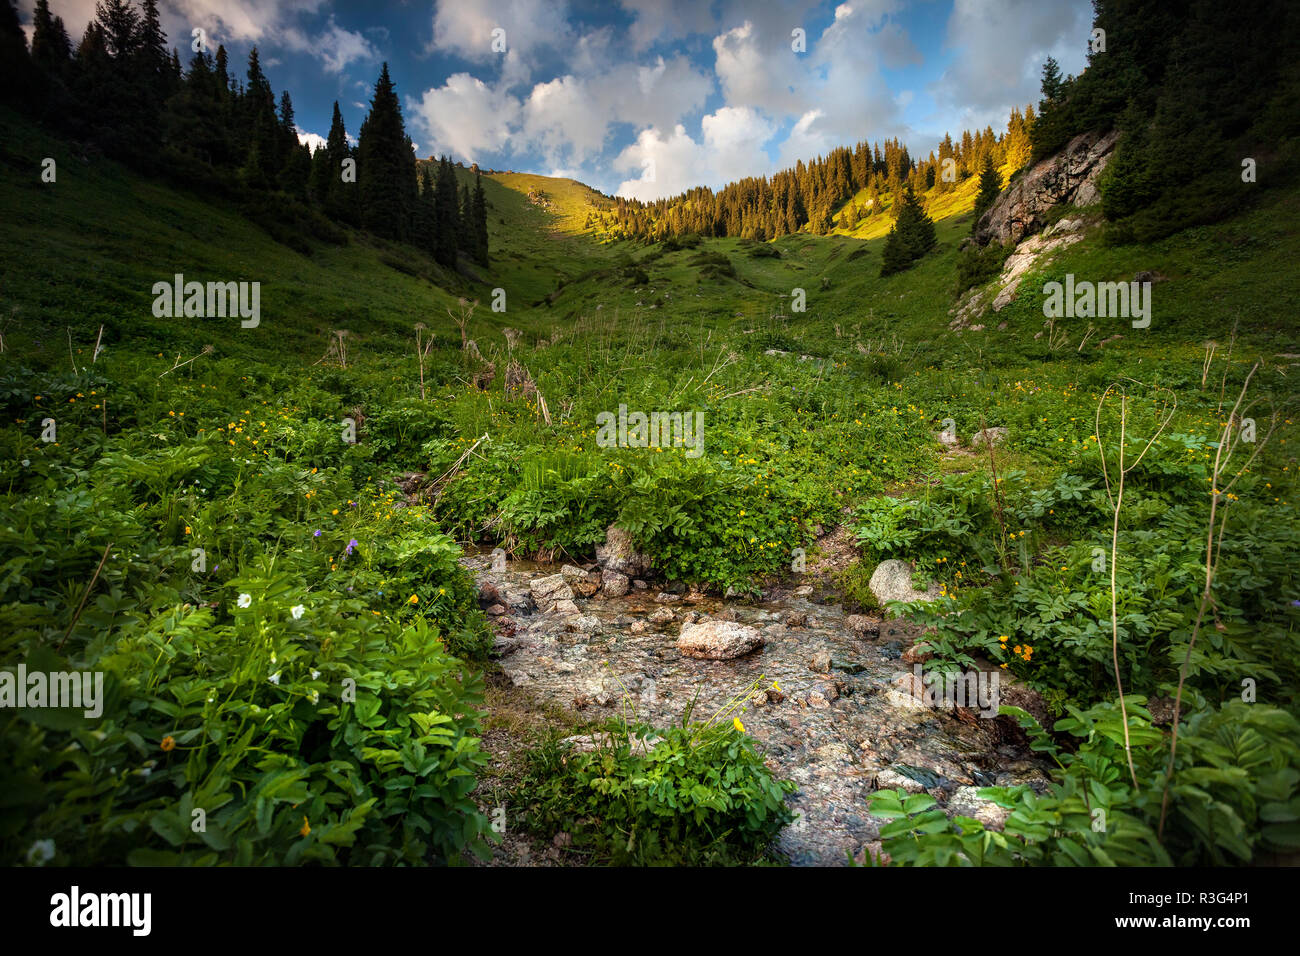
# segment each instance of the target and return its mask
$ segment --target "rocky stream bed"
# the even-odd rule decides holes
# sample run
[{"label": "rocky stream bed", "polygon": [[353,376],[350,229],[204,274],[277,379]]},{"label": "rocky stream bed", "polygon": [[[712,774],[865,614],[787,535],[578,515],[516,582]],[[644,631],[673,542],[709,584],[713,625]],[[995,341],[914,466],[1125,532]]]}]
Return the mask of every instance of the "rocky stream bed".
[{"label": "rocky stream bed", "polygon": [[[812,585],[769,590],[757,601],[725,600],[679,586],[650,584],[640,559],[606,549],[598,552],[599,565],[558,568],[483,554],[464,558],[479,582],[481,598],[497,628],[495,652],[505,675],[516,687],[596,721],[633,707],[637,717],[659,727],[677,722],[696,695],[695,718],[705,719],[761,677],[762,681],[740,717],[774,771],[799,786],[789,800],[796,819],[781,832],[777,848],[793,865],[836,865],[875,849],[881,821],[867,812],[869,793],[891,787],[932,794],[950,814],[961,813],[1000,827],[1006,812],[977,796],[978,787],[1027,783],[1039,790],[1047,784],[1044,764],[1031,753],[1022,734],[1007,718],[982,719],[972,709],[928,706],[914,673],[916,629],[906,621],[846,613]],[[1000,701],[1034,708],[1025,690],[1003,683]]]}]

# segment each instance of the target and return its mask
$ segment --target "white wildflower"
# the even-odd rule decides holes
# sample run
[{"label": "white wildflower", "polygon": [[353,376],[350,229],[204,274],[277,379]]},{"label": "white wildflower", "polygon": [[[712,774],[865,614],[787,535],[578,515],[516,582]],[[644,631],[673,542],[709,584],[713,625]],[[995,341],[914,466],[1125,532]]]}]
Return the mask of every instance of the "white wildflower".
[{"label": "white wildflower", "polygon": [[28,864],[40,866],[52,859],[55,854],[55,844],[52,839],[36,840],[27,852],[26,857]]}]

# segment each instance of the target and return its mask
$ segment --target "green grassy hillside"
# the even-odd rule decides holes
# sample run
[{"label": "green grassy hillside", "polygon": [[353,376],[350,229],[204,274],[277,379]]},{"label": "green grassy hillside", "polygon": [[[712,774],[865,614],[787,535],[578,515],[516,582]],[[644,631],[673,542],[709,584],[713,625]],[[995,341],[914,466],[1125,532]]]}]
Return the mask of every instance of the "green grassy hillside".
[{"label": "green grassy hillside", "polygon": [[[850,554],[835,568],[834,589],[852,601],[881,559],[905,558],[945,593],[933,610],[912,612],[931,632],[935,666],[992,660],[1039,692],[1054,718],[1073,707],[1104,728],[1086,744],[1115,814],[1149,834],[1164,750],[1136,700],[1141,791],[1128,789],[1115,729],[1110,579],[1093,571],[1097,549],[1122,556],[1117,600],[1126,687],[1143,698],[1170,697],[1189,654],[1188,707],[1216,715],[1250,675],[1282,790],[1299,756],[1292,741],[1300,656],[1295,410],[1300,300],[1300,194],[1277,191],[1242,216],[1146,245],[1108,245],[1098,230],[1025,278],[1018,299],[976,331],[950,332],[959,245],[971,226],[958,198],[937,224],[938,248],[905,273],[880,278],[881,238],[790,236],[768,244],[735,239],[604,245],[581,226],[598,195],[575,182],[508,173],[485,177],[492,264],[451,275],[417,252],[350,233],[343,245],[310,238],[303,253],[275,240],[229,201],[152,183],[4,116],[0,209],[0,652],[113,674],[113,707],[95,737],[86,726],[14,721],[0,734],[18,780],[0,818],[0,860],[15,862],[35,837],[55,840],[62,863],[413,862],[454,859],[489,833],[468,789],[486,762],[478,749],[481,679],[492,634],[460,549],[499,544],[517,555],[585,561],[616,522],[652,555],[662,579],[747,591],[794,580],[836,527]],[[1158,272],[1149,329],[1121,320],[1066,320],[1045,332],[1041,285],[1068,272],[1091,281],[1127,280],[1140,271]],[[1232,778],[1215,778],[1216,800],[1242,817],[1232,849],[1209,848],[1193,794],[1181,794],[1168,842],[1180,862],[1216,862],[1286,845]],[[192,279],[260,281],[262,323],[154,317],[151,286],[179,272]],[[620,407],[703,413],[703,455],[650,447],[597,447],[597,416]],[[1155,434],[1161,393],[1178,407],[1127,485],[1117,535],[1105,488],[1118,462],[1115,402],[1096,417],[1106,388],[1129,381],[1126,436]],[[1211,498],[1230,501],[1212,631],[1190,652]],[[1214,472],[1219,434],[1247,377],[1262,454]],[[194,838],[182,824],[193,805],[225,808],[208,836]],[[481,301],[465,331],[479,349],[468,351],[447,312],[462,297]],[[1189,727],[1186,765],[1207,769],[1219,752]],[[995,454],[969,444],[983,426],[1008,429]],[[349,330],[347,361],[323,357],[334,329]],[[346,677],[362,690],[355,706],[333,704]],[[40,159],[58,160],[58,183],[39,182]],[[1118,829],[1109,850],[1144,858]],[[417,355],[416,324],[433,334],[433,347]],[[505,312],[488,309],[495,288],[506,290]],[[101,324],[106,352],[91,356]]]}]

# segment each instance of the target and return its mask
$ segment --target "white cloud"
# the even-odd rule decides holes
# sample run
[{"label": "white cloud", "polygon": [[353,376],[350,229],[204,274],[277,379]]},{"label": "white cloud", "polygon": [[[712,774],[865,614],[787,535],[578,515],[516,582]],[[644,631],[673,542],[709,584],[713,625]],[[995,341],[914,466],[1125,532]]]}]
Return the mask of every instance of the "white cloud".
[{"label": "white cloud", "polygon": [[421,99],[408,101],[408,112],[414,124],[426,131],[434,150],[448,151],[459,158],[473,162],[480,153],[501,150],[510,141],[511,127],[517,123],[520,112],[519,101],[501,88],[493,88],[465,72],[451,75],[442,87],[426,90]]},{"label": "white cloud", "polygon": [[609,121],[603,116],[592,90],[586,82],[568,74],[551,81],[535,85],[523,106],[522,136],[540,149],[550,162],[559,163],[565,155],[580,163],[589,156],[603,149]]},{"label": "white cloud", "polygon": [[719,34],[713,41],[717,73],[728,105],[749,106],[783,122],[793,122],[792,132],[780,150],[783,161],[789,164],[862,139],[906,134],[899,104],[880,71],[919,63],[920,55],[903,29],[888,18],[896,5],[890,0],[849,0],[836,6],[833,21],[819,34],[807,33],[805,53],[793,51],[791,31],[806,19],[806,12],[796,5],[774,12],[770,7]]},{"label": "white cloud", "polygon": [[638,53],[661,39],[670,40],[693,34],[714,32],[716,22],[710,8],[710,4],[699,0],[619,0],[620,6],[634,18],[629,33],[633,49]]},{"label": "white cloud", "polygon": [[326,138],[315,133],[304,130],[300,127],[295,127],[299,143],[307,145],[310,151],[314,153],[318,149],[323,148],[327,142]]},{"label": "white cloud", "polygon": [[757,107],[775,115],[802,111],[808,100],[807,90],[798,88],[806,85],[807,68],[791,48],[788,39],[782,43],[774,42],[772,36],[763,37],[751,19],[723,33],[713,39],[718,79],[729,105]]},{"label": "white cloud", "polygon": [[770,172],[771,163],[763,148],[775,131],[775,127],[755,110],[745,107],[724,107],[704,117],[701,123],[701,138],[698,143],[688,135],[683,125],[677,124],[668,136],[653,128],[643,130],[634,143],[625,148],[614,161],[614,169],[640,170],[638,177],[623,181],[616,195],[646,200],[675,195],[699,185],[720,186],[729,181]]},{"label": "white cloud", "polygon": [[280,35],[299,14],[314,13],[320,9],[325,0],[169,0],[166,12],[180,24],[180,29],[168,28],[169,36],[189,36],[192,27],[201,27],[207,30],[213,47],[222,42],[237,41],[254,43],[269,39],[281,39]]},{"label": "white cloud", "polygon": [[282,39],[286,46],[293,50],[310,54],[321,60],[325,70],[330,73],[341,73],[351,61],[377,60],[379,55],[369,40],[360,34],[339,27],[331,15],[325,30],[313,37],[296,28],[285,29]]},{"label": "white cloud", "polygon": [[[66,28],[75,45],[83,34],[87,24],[96,17],[96,0],[51,0],[50,5],[51,14],[62,18]],[[22,15],[21,19],[30,24],[34,14],[35,0],[21,0],[19,7]]]},{"label": "white cloud", "polygon": [[1038,102],[1041,64],[1049,54],[1057,57],[1064,73],[1078,73],[1085,63],[1085,47],[1091,25],[1091,12],[1088,5],[1062,0],[955,0],[947,26],[946,45],[954,51],[954,60],[930,88],[944,126],[953,131],[991,126],[999,133],[1004,128],[1010,107]]},{"label": "white cloud", "polygon": [[468,59],[481,62],[491,60],[502,55],[492,50],[494,29],[504,30],[506,49],[525,55],[544,47],[561,47],[573,36],[568,21],[567,4],[559,0],[480,0],[470,3],[459,0],[440,0],[435,11],[433,47],[458,53]]},{"label": "white cloud", "polygon": [[670,129],[687,116],[702,109],[712,89],[712,80],[683,57],[657,57],[652,64],[623,63],[604,72],[584,76],[569,73],[535,85],[521,101],[509,92],[511,83],[504,77],[492,86],[465,73],[455,75],[442,87],[426,91],[420,101],[413,101],[413,121],[427,132],[437,150],[448,150],[468,161],[478,160],[477,152],[496,150],[508,145],[517,155],[537,151],[552,167],[579,165],[602,153],[613,125],[634,120],[642,126]]}]

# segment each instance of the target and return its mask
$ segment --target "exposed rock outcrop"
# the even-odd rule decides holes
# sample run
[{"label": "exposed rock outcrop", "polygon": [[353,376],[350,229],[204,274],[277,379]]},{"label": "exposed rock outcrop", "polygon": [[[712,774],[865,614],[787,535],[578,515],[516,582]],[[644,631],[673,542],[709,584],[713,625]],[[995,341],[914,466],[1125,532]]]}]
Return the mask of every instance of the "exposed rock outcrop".
[{"label": "exposed rock outcrop", "polygon": [[1026,236],[1041,230],[1046,222],[1046,214],[1054,206],[1063,203],[1083,207],[1100,201],[1097,178],[1109,162],[1119,138],[1118,130],[1104,133],[1093,131],[1076,136],[1060,152],[1037,163],[1001,193],[992,205],[981,217],[974,234],[980,245],[992,241],[1020,243]]}]

